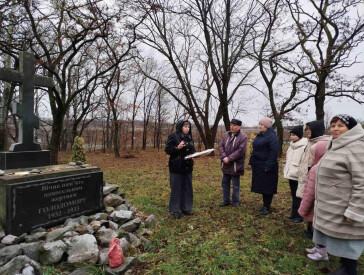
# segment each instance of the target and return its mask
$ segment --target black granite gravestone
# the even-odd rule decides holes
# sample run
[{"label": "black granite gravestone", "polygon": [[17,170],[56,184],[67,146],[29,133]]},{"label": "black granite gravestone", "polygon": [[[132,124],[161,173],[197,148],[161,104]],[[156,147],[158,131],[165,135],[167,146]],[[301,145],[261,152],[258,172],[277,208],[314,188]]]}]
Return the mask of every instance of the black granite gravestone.
[{"label": "black granite gravestone", "polygon": [[83,168],[67,165],[57,165],[38,168],[43,172],[41,173],[30,173],[31,169],[27,169],[8,170],[6,174],[0,178],[0,221],[8,234],[19,235],[39,227],[48,227],[59,223],[71,217],[90,214],[99,211],[103,206],[103,198],[102,194],[103,180],[103,174],[99,168],[90,166]]},{"label": "black granite gravestone", "polygon": [[39,129],[39,118],[34,115],[34,86],[53,87],[54,85],[52,79],[44,76],[35,75],[34,55],[26,52],[20,52],[19,59],[19,71],[4,68],[0,69],[0,80],[15,83],[20,83],[20,103],[13,103],[12,109],[14,114],[20,118],[19,129],[19,139],[18,143],[12,144],[8,152],[0,152],[0,169],[10,169],[32,167],[50,165],[50,151],[44,150],[41,149],[40,144],[34,143],[34,128]]}]

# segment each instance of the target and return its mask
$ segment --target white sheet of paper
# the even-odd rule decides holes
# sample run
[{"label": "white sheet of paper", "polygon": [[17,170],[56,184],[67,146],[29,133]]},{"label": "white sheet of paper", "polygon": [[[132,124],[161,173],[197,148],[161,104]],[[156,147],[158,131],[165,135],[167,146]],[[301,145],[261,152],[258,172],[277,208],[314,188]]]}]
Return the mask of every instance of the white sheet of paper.
[{"label": "white sheet of paper", "polygon": [[209,149],[199,152],[197,152],[193,154],[187,155],[185,158],[185,160],[190,159],[195,157],[209,155],[212,151],[213,153],[214,149]]}]

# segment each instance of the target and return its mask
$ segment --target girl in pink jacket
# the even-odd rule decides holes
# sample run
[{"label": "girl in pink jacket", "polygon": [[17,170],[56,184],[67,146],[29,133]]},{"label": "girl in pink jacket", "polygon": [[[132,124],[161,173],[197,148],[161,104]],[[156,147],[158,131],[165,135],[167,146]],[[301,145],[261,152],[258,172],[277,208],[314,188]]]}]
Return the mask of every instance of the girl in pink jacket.
[{"label": "girl in pink jacket", "polygon": [[[308,222],[313,222],[314,211],[315,191],[316,173],[317,165],[325,153],[329,141],[319,141],[310,148],[310,153],[314,161],[314,165],[310,170],[306,178],[304,186],[304,190],[302,200],[298,212],[302,218]],[[326,246],[318,244],[314,247],[306,250],[308,258],[315,261],[328,261],[328,256]]]}]

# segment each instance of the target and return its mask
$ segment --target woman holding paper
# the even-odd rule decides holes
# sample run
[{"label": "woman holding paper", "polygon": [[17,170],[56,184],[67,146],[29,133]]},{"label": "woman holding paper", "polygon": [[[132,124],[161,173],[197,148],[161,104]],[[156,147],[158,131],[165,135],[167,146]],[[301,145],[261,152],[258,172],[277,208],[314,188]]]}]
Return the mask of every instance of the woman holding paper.
[{"label": "woman holding paper", "polygon": [[187,120],[183,121],[179,121],[176,125],[176,132],[169,135],[166,145],[165,152],[170,156],[169,160],[170,182],[171,192],[169,206],[169,210],[172,214],[173,218],[178,219],[181,217],[182,213],[186,215],[193,215],[192,211],[193,199],[192,177],[193,165],[193,160],[189,159],[185,160],[185,156],[195,153],[194,142],[192,138],[191,123]]}]

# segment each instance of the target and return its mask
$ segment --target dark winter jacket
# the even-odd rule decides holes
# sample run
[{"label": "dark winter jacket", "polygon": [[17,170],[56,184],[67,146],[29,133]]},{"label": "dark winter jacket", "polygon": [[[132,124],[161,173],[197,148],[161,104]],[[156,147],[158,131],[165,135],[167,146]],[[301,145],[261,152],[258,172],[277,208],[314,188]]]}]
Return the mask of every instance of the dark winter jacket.
[{"label": "dark winter jacket", "polygon": [[275,133],[274,129],[271,127],[265,133],[261,133],[257,135],[253,142],[253,151],[249,163],[252,167],[252,187],[251,191],[256,193],[265,194],[273,194],[277,193],[278,175],[278,149],[279,145],[278,138]]},{"label": "dark winter jacket", "polygon": [[[219,148],[221,163],[221,168],[223,173],[235,176],[244,174],[244,167],[246,150],[247,140],[247,136],[239,130],[234,136],[231,132],[227,132],[222,138]],[[224,157],[228,157],[229,163],[227,164],[223,162]]]},{"label": "dark winter jacket", "polygon": [[[182,174],[187,174],[193,171],[193,159],[184,160],[185,156],[192,154],[196,152],[194,145],[194,140],[193,142],[191,131],[191,126],[189,132],[186,136],[182,132],[182,128],[185,121],[179,121],[176,125],[176,132],[169,135],[168,139],[166,144],[165,151],[170,156],[169,161],[169,171],[173,173]],[[186,145],[182,149],[178,150],[178,146],[183,139]]]}]

